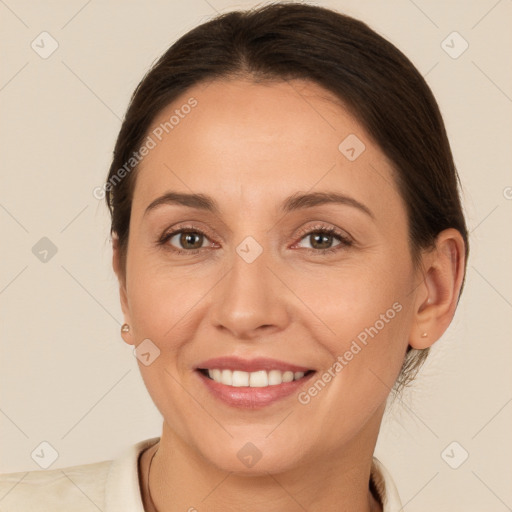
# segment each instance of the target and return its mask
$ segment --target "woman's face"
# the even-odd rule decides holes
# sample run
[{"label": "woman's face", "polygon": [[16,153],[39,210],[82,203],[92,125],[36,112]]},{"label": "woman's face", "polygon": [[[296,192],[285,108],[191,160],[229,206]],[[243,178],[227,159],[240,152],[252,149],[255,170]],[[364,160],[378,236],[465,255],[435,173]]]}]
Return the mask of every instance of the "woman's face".
[{"label": "woman's face", "polygon": [[[358,122],[328,93],[315,84],[299,81],[259,84],[237,80],[193,87],[157,116],[146,139],[148,151],[139,166],[133,200],[122,304],[131,332],[124,339],[139,347],[139,367],[150,395],[163,416],[166,429],[219,468],[232,471],[280,471],[326,456],[349,453],[356,446],[375,442],[386,399],[400,371],[414,319],[418,279],[411,260],[405,206],[399,194],[388,161]],[[313,371],[298,380],[275,385],[298,367]],[[215,370],[212,375],[226,378],[223,384],[207,378],[198,368]],[[156,200],[170,193],[182,195],[180,200],[161,201],[148,209]],[[265,385],[264,369],[271,371],[271,385]],[[234,380],[222,369],[238,371]],[[240,358],[208,363],[211,358]]]}]

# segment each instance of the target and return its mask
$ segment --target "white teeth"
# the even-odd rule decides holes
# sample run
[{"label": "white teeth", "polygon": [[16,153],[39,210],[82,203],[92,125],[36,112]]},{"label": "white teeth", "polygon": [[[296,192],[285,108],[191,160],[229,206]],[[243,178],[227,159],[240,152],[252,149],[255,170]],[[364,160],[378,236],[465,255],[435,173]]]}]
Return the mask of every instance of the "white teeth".
[{"label": "white teeth", "polygon": [[220,369],[208,369],[208,374],[211,379],[217,382],[234,387],[266,387],[301,379],[304,375],[304,372],[298,372],[274,370],[267,371],[263,370],[252,372],[247,372],[238,370]]},{"label": "white teeth", "polygon": [[294,373],[291,371],[286,371],[282,376],[283,383],[284,382],[290,382],[294,380]]},{"label": "white teeth", "polygon": [[232,371],[228,369],[224,369],[222,370],[221,381],[222,383],[228,385],[232,385]]},{"label": "white teeth", "polygon": [[255,372],[251,372],[249,375],[249,386],[252,387],[265,387],[269,385],[268,375],[266,371],[263,370]]},{"label": "white teeth", "polygon": [[245,386],[249,386],[249,375],[247,372],[239,371],[233,371],[232,376],[232,386],[238,387]]},{"label": "white teeth", "polygon": [[271,385],[276,385],[280,384],[284,381],[282,373],[278,370],[270,370],[268,374],[268,384]]}]

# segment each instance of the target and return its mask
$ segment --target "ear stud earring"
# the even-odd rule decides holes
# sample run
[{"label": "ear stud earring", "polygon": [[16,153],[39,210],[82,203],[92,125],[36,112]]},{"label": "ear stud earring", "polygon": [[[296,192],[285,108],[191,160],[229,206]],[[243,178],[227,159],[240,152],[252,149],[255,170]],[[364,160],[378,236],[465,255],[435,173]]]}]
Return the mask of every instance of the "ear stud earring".
[{"label": "ear stud earring", "polygon": [[130,326],[126,323],[122,325],[121,330],[122,333],[128,333],[130,330]]},{"label": "ear stud earring", "polygon": [[421,335],[422,338],[426,338],[428,336],[427,332],[423,332]]}]

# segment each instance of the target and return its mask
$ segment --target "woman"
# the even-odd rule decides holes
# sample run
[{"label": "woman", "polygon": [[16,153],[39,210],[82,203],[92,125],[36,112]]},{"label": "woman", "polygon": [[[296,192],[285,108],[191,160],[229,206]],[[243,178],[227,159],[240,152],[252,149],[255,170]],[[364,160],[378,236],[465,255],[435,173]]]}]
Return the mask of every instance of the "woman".
[{"label": "woman", "polygon": [[104,192],[112,216],[113,268],[119,280],[121,304],[126,319],[120,334],[134,348],[143,379],[164,420],[161,436],[138,443],[121,459],[57,470],[1,476],[2,494],[10,490],[11,510],[86,510],[157,512],[205,510],[281,511],[318,510],[390,512],[402,506],[390,474],[373,454],[388,395],[412,380],[433,345],[452,321],[463,284],[468,250],[467,232],[459,198],[457,175],[439,109],[424,79],[401,52],[361,22],[324,8],[300,4],[277,4],[250,11],[227,13],[188,32],[163,55],[137,87],[119,134]]}]

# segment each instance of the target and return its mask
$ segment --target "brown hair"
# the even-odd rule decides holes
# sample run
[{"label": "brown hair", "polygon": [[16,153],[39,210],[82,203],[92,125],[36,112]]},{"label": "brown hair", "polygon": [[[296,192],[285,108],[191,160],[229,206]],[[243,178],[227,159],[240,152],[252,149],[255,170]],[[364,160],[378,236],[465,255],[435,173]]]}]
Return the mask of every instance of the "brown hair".
[{"label": "brown hair", "polygon": [[[397,186],[407,206],[411,255],[416,265],[421,249],[432,247],[438,234],[444,229],[456,228],[465,240],[465,262],[468,255],[468,235],[459,195],[459,180],[442,118],[434,96],[423,78],[411,62],[393,45],[360,21],[323,7],[296,3],[278,3],[242,12],[237,11],[220,15],[186,33],[165,52],[144,77],[134,92],[117,139],[105,190],[112,220],[111,231],[118,239],[122,276],[125,270],[132,199],[136,177],[136,164],[119,179],[120,169],[126,166],[143,141],[155,116],[191,86],[208,80],[251,77],[254,81],[301,79],[315,82],[332,93],[345,104],[393,164]],[[429,350],[414,350],[409,345],[396,389],[400,389],[412,380],[426,358]]]}]

